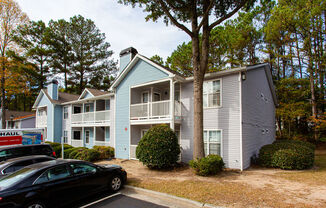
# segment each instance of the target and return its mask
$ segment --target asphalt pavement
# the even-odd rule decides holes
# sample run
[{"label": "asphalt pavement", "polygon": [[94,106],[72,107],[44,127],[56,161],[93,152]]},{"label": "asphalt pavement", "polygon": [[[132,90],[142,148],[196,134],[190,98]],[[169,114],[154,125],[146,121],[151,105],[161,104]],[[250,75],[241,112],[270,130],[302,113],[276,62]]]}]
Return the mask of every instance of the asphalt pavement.
[{"label": "asphalt pavement", "polygon": [[123,194],[119,193],[117,193],[107,198],[101,199],[86,205],[85,205],[80,208],[167,208],[167,206],[164,206],[156,204],[142,200],[127,196]]}]

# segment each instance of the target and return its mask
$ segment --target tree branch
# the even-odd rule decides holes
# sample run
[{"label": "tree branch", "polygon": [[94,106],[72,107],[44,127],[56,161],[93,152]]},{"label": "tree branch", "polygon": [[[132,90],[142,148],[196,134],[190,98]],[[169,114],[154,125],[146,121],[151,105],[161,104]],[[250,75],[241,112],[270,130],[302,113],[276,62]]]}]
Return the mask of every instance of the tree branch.
[{"label": "tree branch", "polygon": [[169,11],[169,10],[166,5],[162,0],[154,0],[157,2],[161,5],[164,12],[169,18],[174,25],[175,25],[184,31],[191,37],[193,36],[193,34],[187,27],[182,24],[181,24],[173,17]]},{"label": "tree branch", "polygon": [[248,0],[243,0],[242,3],[231,12],[219,19],[213,23],[209,26],[209,30],[211,30],[216,26],[225,20],[229,18],[235,14],[237,12],[246,4]]},{"label": "tree branch", "polygon": [[211,0],[209,6],[205,12],[204,12],[202,21],[200,23],[198,27],[198,30],[200,30],[200,29],[203,25],[206,20],[208,19],[209,13],[212,8],[214,4],[213,2],[215,1]]}]

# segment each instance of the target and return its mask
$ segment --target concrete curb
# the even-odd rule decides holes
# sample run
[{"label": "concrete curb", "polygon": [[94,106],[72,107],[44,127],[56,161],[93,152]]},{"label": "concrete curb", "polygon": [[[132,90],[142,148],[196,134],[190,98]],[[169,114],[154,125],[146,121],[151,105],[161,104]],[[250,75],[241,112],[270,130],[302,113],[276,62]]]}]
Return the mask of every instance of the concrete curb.
[{"label": "concrete curb", "polygon": [[179,197],[165,193],[163,193],[146,189],[141,188],[128,185],[123,186],[125,187],[126,191],[132,191],[141,194],[147,194],[158,195],[156,196],[167,198],[181,201],[184,204],[188,204],[194,207],[211,208],[221,208],[223,207],[218,207],[210,204],[198,202],[196,201],[181,197]]}]

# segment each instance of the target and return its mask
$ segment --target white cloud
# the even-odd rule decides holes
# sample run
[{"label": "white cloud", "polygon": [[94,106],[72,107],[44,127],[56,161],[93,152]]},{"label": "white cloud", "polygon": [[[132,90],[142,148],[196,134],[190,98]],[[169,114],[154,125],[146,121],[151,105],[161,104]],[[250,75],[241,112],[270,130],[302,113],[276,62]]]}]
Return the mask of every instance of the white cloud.
[{"label": "white cloud", "polygon": [[156,23],[145,21],[146,13],[142,12],[142,8],[132,8],[132,7],[119,4],[114,0],[40,0],[17,0],[18,3],[23,11],[28,15],[31,20],[42,20],[47,23],[52,19],[56,20],[62,18],[67,20],[71,17],[79,14],[87,18],[92,19],[100,30],[106,34],[107,40],[111,45],[111,48],[114,52],[114,58],[118,59],[120,51],[128,47],[132,46],[136,48],[138,52],[148,57],[158,54],[164,58],[168,57],[177,46],[183,42],[187,42],[191,39],[184,32],[171,25],[167,27],[161,20]]}]

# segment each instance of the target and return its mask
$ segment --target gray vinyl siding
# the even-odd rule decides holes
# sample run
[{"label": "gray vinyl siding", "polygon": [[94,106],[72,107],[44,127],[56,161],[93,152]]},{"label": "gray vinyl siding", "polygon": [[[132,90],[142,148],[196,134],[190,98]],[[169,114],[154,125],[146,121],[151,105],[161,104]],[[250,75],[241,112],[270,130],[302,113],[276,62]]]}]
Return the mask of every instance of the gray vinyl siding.
[{"label": "gray vinyl siding", "polygon": [[[240,169],[240,133],[240,98],[239,100],[240,93],[239,74],[235,74],[217,78],[221,80],[222,106],[217,108],[212,108],[204,109],[204,129],[211,130],[222,130],[222,155],[223,159],[226,164],[226,167],[231,168]],[[182,149],[182,161],[187,162],[192,159],[193,155],[193,103],[193,82],[182,84],[181,89],[182,114],[181,131],[181,139],[180,141]]]},{"label": "gray vinyl siding", "polygon": [[[242,119],[243,127],[242,125],[243,139],[243,168],[245,169],[250,166],[250,158],[254,155],[258,155],[259,150],[263,145],[268,144],[273,142],[275,138],[275,106],[273,101],[271,92],[265,72],[263,68],[259,69],[247,71],[246,80],[242,80]],[[266,133],[266,129],[268,129],[268,133]]]},{"label": "gray vinyl siding", "polygon": [[21,120],[20,124],[20,128],[24,129],[25,128],[35,128],[36,117],[32,117],[30,118],[26,118],[28,119]]},{"label": "gray vinyl siding", "polygon": [[181,146],[181,158],[183,162],[188,162],[188,161],[193,159],[193,106],[193,84],[192,82],[188,82],[181,85],[180,101],[181,101],[182,105],[181,116],[182,114],[181,126],[181,130],[180,128],[181,134],[180,144]]},{"label": "gray vinyl siding", "polygon": [[240,91],[239,74],[232,74],[221,78],[221,90],[222,98],[221,96],[222,103],[221,107],[215,108],[210,108],[204,109],[204,129],[211,130],[222,130],[222,151],[221,155],[225,164],[227,168],[241,169],[240,152],[241,151],[240,144],[241,133],[240,122]]}]

